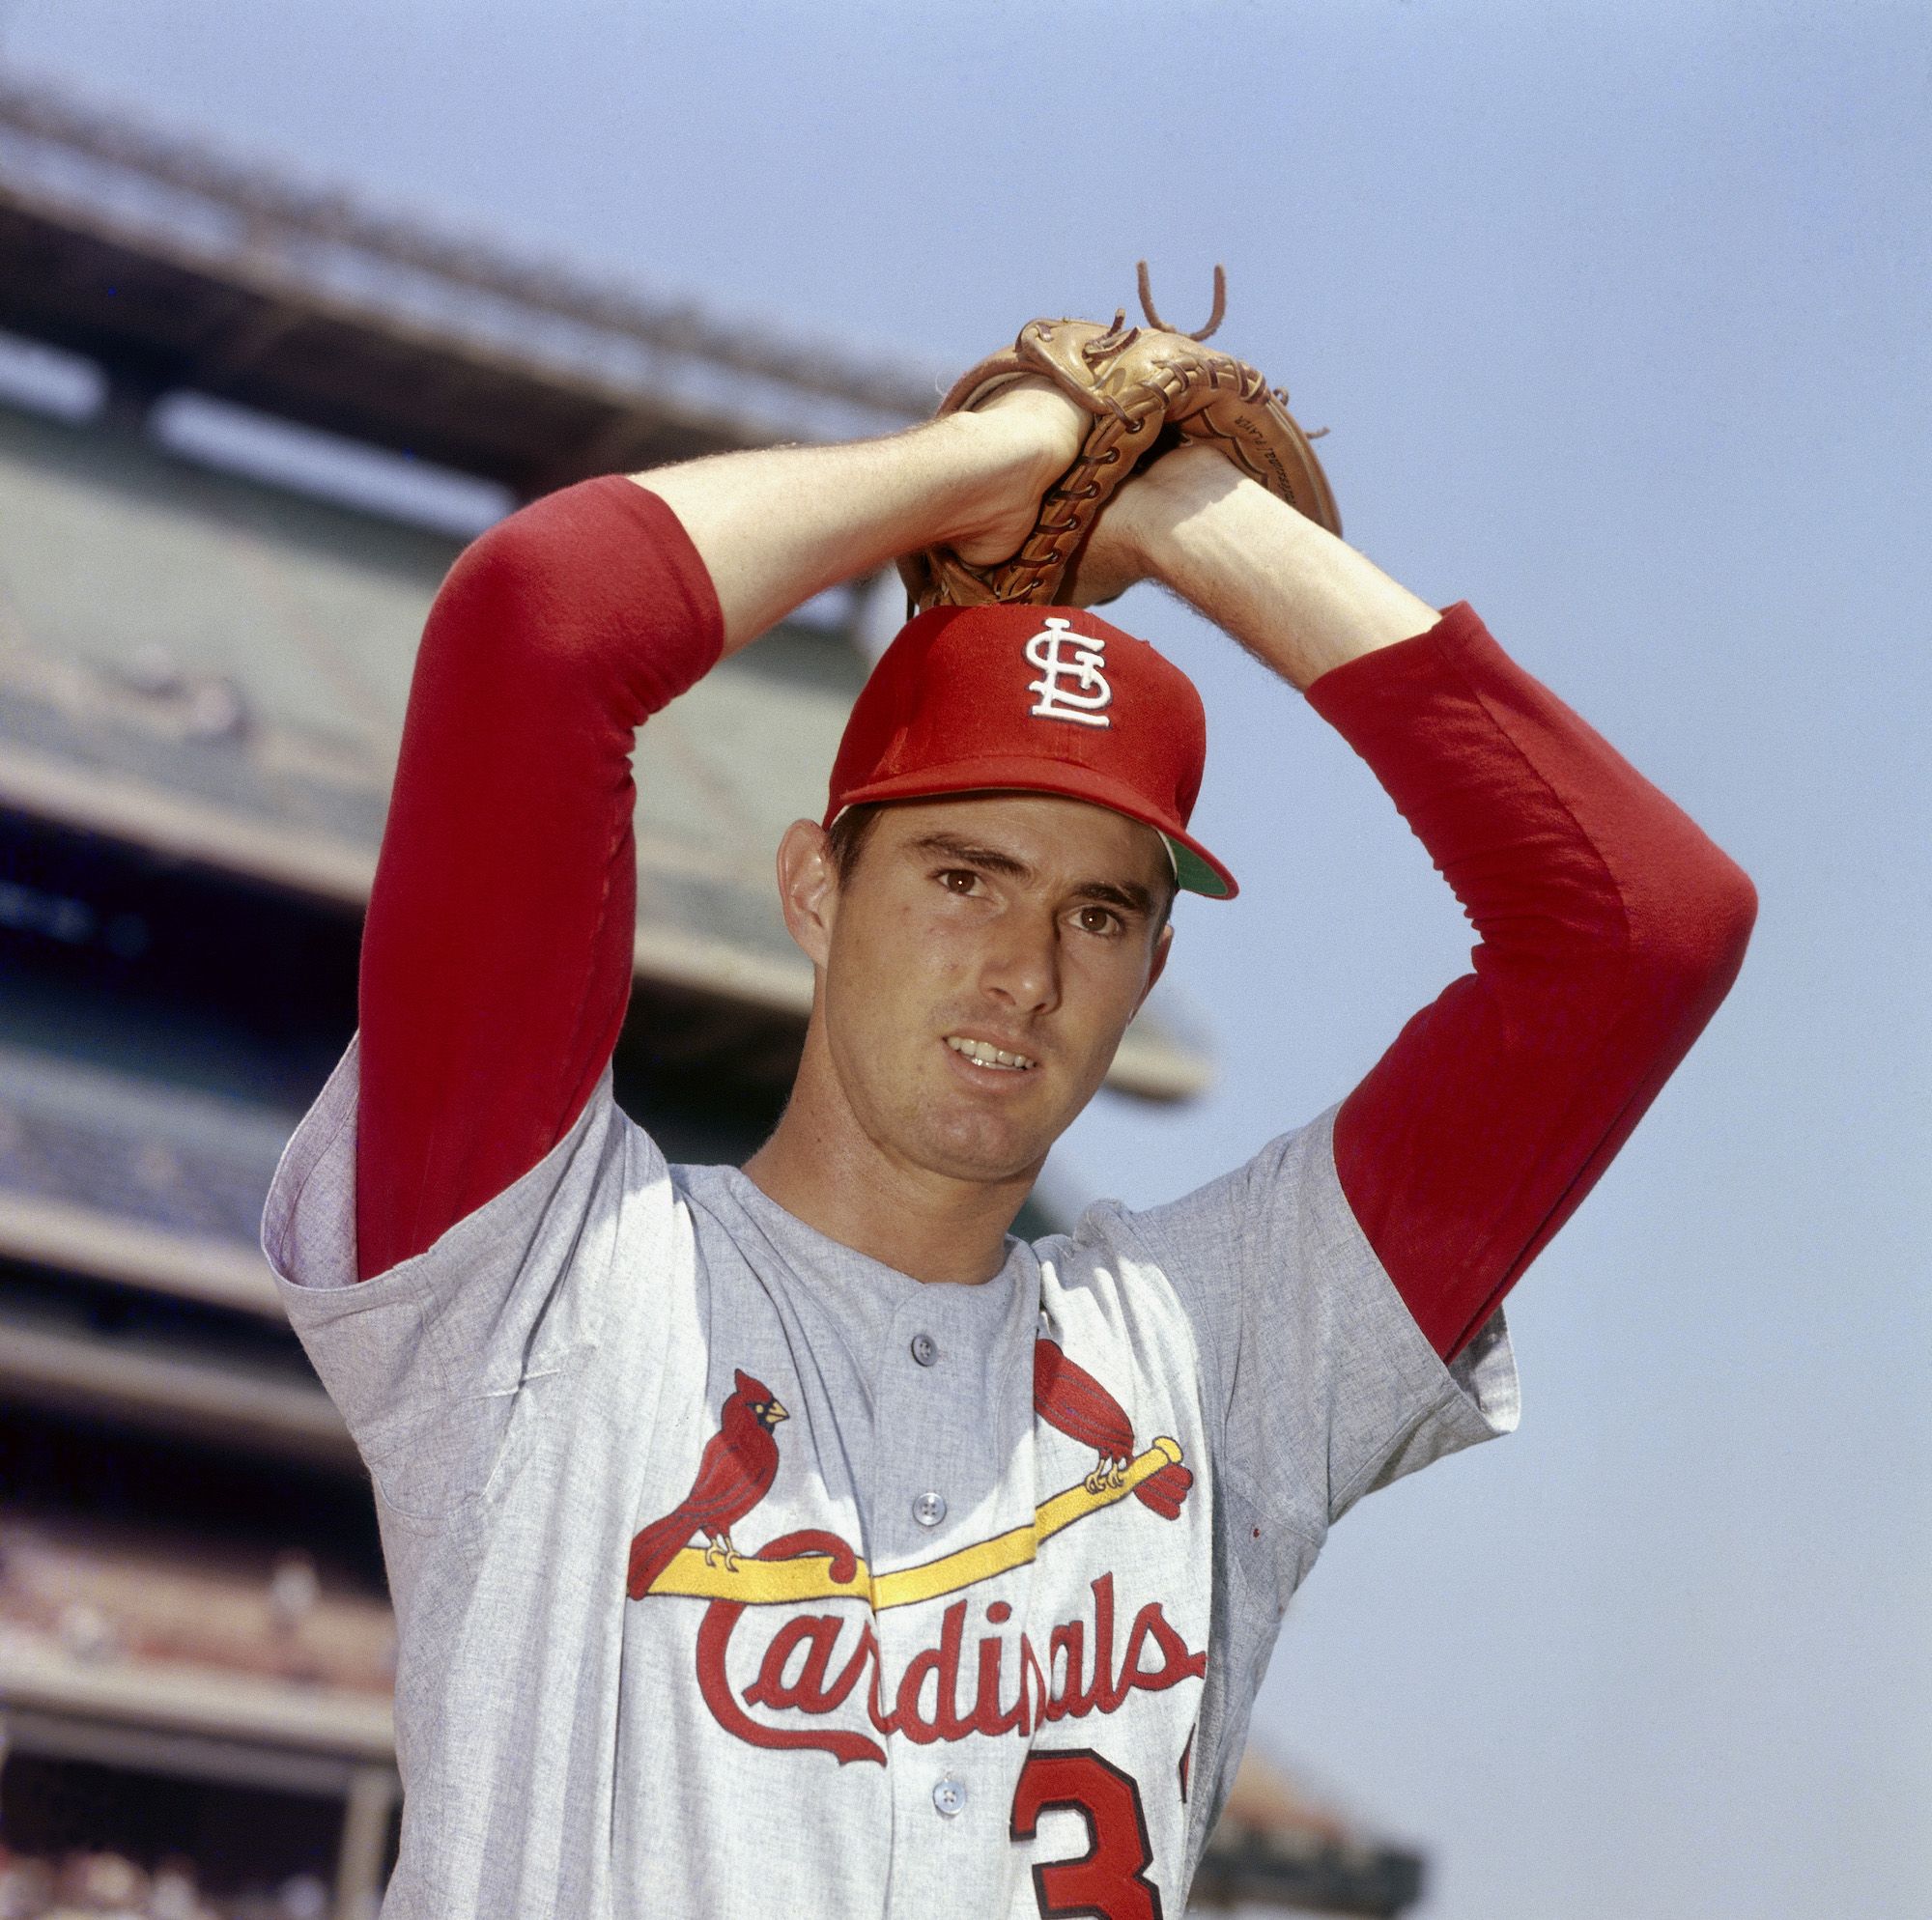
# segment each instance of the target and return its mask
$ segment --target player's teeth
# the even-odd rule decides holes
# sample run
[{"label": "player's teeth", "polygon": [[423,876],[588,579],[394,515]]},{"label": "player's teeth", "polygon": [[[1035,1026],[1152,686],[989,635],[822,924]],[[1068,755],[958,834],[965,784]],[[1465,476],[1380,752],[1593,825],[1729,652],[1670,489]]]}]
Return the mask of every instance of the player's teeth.
[{"label": "player's teeth", "polygon": [[1031,1067],[1034,1063],[1029,1058],[998,1049],[985,1042],[959,1036],[949,1036],[947,1042],[952,1049],[980,1064],[1017,1069]]}]

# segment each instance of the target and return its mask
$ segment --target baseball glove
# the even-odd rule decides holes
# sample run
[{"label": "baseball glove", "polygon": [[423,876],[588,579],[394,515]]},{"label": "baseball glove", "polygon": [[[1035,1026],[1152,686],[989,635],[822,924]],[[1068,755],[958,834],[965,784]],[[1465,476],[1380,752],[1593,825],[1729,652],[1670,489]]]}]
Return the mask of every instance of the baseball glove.
[{"label": "baseball glove", "polygon": [[1210,442],[1272,494],[1334,533],[1341,530],[1332,494],[1309,439],[1286,409],[1286,393],[1272,390],[1258,370],[1204,344],[1219,325],[1225,307],[1225,275],[1215,267],[1213,310],[1206,326],[1187,334],[1164,325],[1152,304],[1146,262],[1139,265],[1139,294],[1149,326],[1127,327],[1122,308],[1110,325],[1071,319],[1036,319],[1022,328],[1012,349],[982,361],[963,375],[941,403],[937,415],[975,409],[1011,381],[1035,375],[1049,380],[1093,417],[1078,460],[1044,494],[1035,528],[1012,557],[990,567],[970,566],[948,548],[930,548],[898,562],[915,611],[935,606],[998,603],[1058,604],[1100,510],[1138,465],[1185,441]]}]

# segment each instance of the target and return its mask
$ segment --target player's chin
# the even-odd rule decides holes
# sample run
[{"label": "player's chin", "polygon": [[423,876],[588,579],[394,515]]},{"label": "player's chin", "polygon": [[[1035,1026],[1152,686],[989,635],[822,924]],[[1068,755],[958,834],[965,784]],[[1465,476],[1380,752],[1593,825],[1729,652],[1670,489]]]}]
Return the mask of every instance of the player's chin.
[{"label": "player's chin", "polygon": [[1036,1169],[1080,1109],[1067,1103],[1065,1089],[1040,1088],[1038,1100],[988,1103],[936,1100],[923,1107],[910,1122],[922,1136],[923,1163],[952,1177],[984,1181],[1008,1181]]}]

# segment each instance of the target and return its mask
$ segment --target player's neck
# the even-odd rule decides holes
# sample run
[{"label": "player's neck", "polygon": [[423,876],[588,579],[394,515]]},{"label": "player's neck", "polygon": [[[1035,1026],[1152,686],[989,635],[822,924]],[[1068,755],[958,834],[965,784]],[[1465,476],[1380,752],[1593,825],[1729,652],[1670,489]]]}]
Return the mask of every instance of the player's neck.
[{"label": "player's neck", "polygon": [[923,1282],[977,1285],[996,1276],[1005,1264],[1007,1232],[1035,1183],[1037,1167],[1005,1181],[985,1182],[954,1179],[911,1163],[869,1139],[841,1102],[812,1098],[803,1077],[775,1133],[742,1170],[768,1199],[829,1238]]}]

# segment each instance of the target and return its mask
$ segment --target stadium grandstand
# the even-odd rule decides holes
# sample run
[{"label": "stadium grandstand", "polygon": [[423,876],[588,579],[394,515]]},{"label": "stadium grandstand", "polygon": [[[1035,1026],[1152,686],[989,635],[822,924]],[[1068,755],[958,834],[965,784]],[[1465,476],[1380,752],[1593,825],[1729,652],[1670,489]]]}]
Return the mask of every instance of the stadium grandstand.
[{"label": "stadium grandstand", "polygon": [[[394,1639],[367,1479],[281,1314],[255,1235],[277,1152],[354,1030],[357,945],[422,614],[462,541],[519,501],[580,478],[724,449],[894,428],[931,410],[931,377],[743,327],[322,193],[0,73],[0,1915],[142,1914],[153,1920],[371,1920],[395,1849],[400,1798],[389,1709]],[[873,635],[896,622],[893,587],[871,581],[814,604],[654,720],[640,741],[636,990],[614,1066],[618,1099],[678,1159],[741,1159],[772,1125],[798,1056],[811,979],[779,919],[769,863],[781,829],[815,804]],[[1200,1876],[1198,1906],[1394,1916],[1420,1899],[1422,1861],[1311,1802],[1251,1754]],[[1183,1102],[1207,1086],[1210,1062],[1172,999],[1157,995],[1120,1051],[1112,1084],[1138,1098]]]}]

